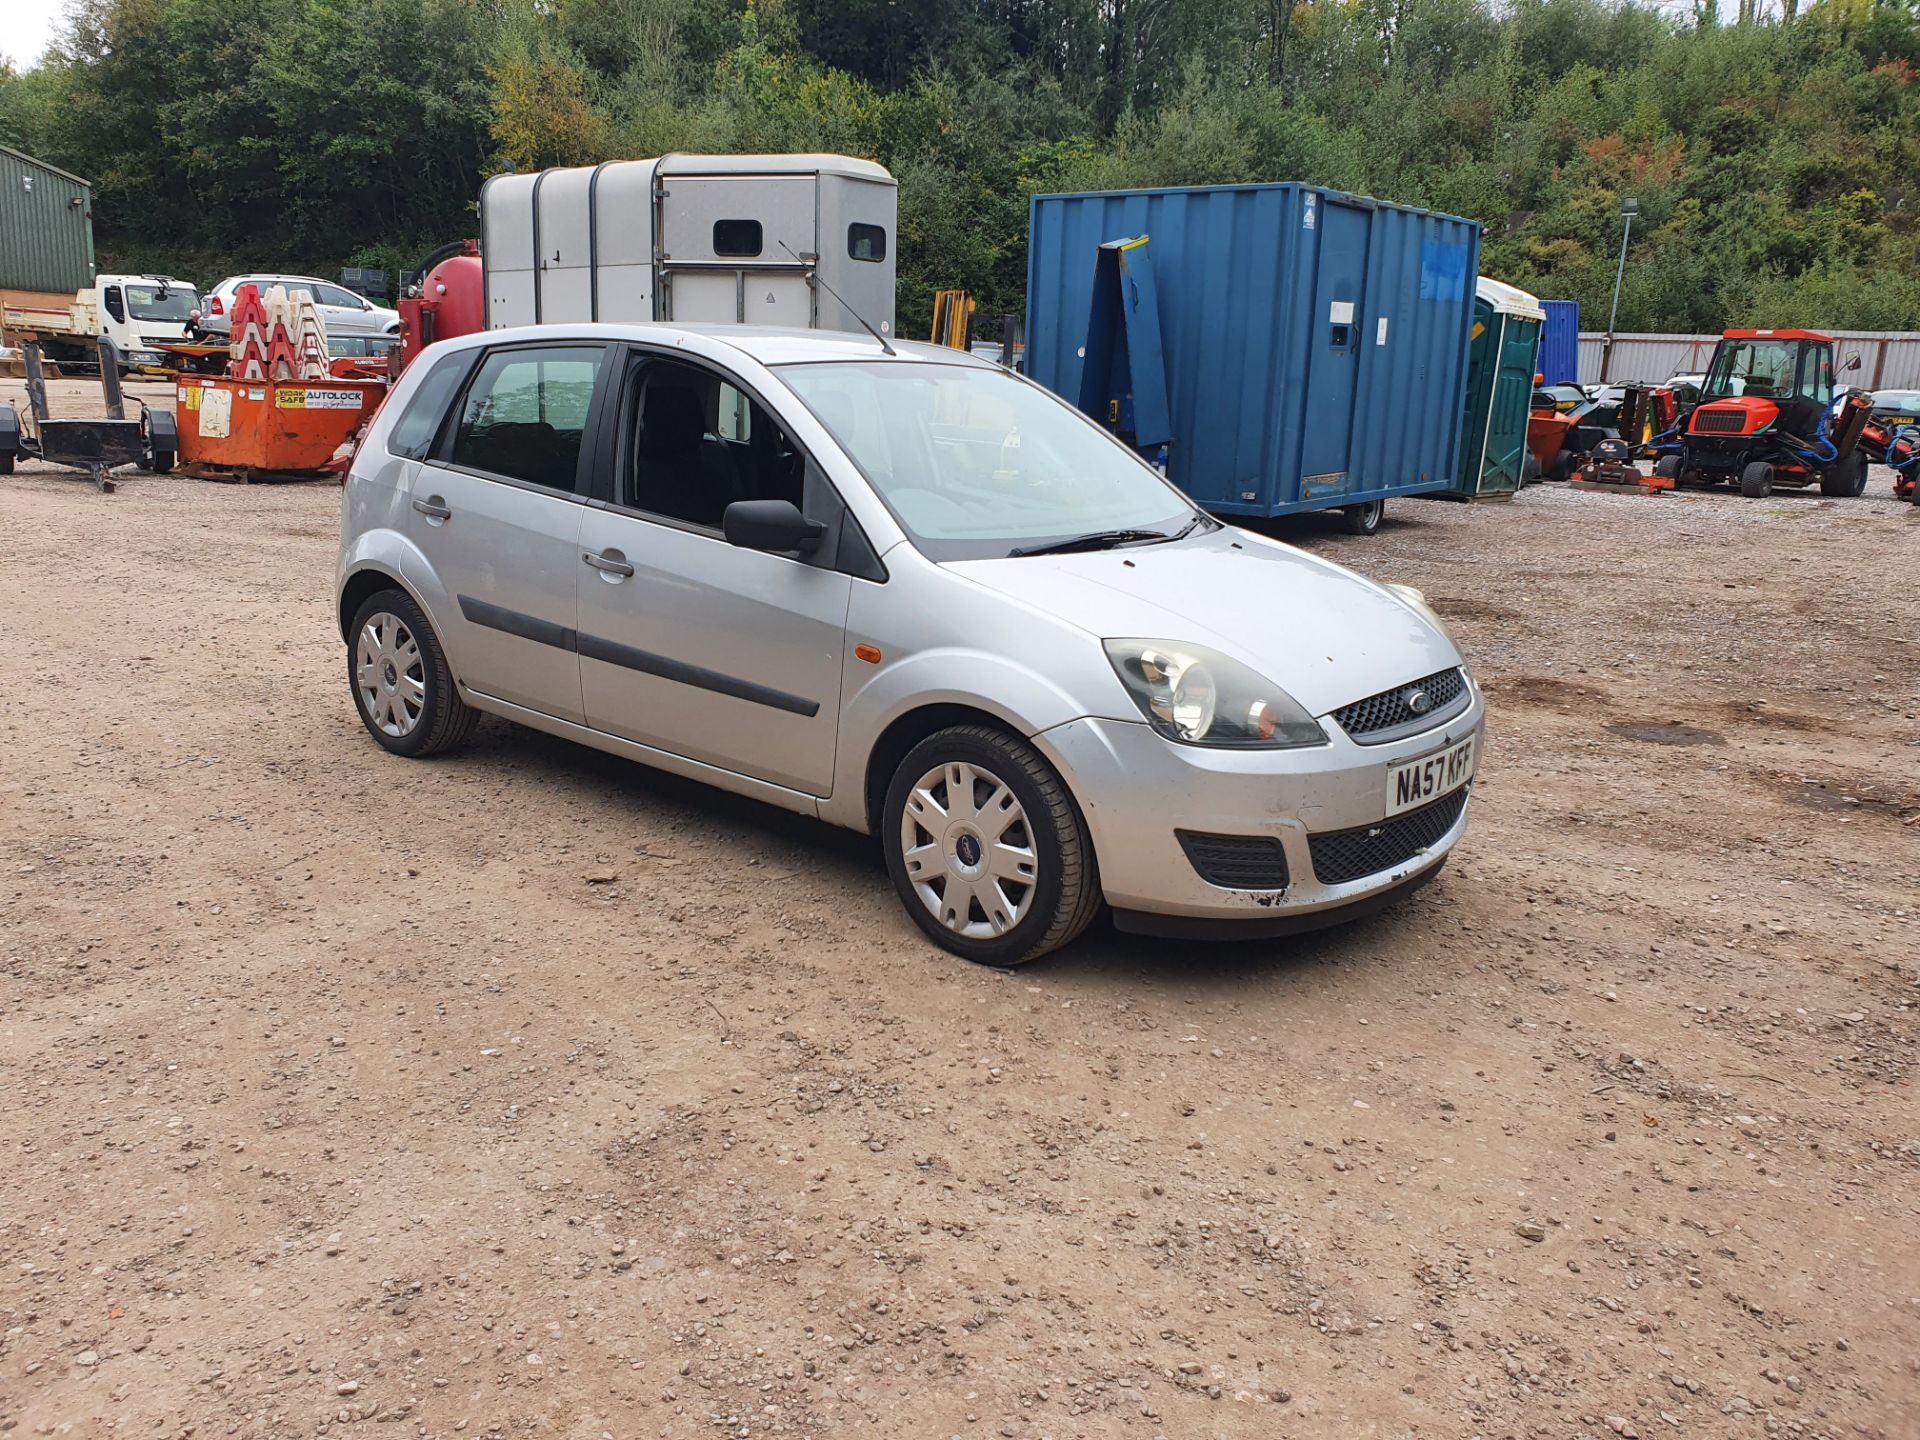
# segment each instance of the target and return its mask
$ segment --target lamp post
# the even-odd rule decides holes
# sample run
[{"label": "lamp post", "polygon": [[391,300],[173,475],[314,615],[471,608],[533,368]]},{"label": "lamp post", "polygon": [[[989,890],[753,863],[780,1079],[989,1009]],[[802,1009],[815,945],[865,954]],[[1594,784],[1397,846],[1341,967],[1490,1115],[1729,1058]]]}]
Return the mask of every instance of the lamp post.
[{"label": "lamp post", "polygon": [[1638,210],[1637,199],[1626,198],[1621,201],[1621,215],[1623,219],[1623,231],[1615,285],[1606,336],[1604,341],[1600,379],[1603,383],[1609,379],[1611,356],[1614,345],[1614,333],[1619,301],[1624,275],[1624,267],[1632,221]]}]

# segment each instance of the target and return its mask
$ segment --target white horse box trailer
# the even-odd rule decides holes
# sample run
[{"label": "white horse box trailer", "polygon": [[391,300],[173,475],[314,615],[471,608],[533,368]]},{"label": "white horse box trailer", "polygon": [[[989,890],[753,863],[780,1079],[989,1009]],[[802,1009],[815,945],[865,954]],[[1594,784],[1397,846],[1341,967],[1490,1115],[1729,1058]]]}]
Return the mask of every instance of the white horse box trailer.
[{"label": "white horse box trailer", "polygon": [[893,334],[897,184],[884,166],[828,153],[730,156],[681,155],[491,177],[479,196],[488,328],[562,322],[731,322],[862,332],[848,305],[883,334]]}]

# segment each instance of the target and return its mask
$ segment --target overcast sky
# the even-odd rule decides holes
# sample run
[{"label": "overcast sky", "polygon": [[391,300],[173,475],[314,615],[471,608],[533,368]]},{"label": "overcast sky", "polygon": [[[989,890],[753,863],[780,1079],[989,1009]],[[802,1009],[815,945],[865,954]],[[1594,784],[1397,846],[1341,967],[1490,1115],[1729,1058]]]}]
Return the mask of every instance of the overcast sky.
[{"label": "overcast sky", "polygon": [[64,7],[64,0],[0,0],[0,10],[5,11],[5,24],[0,26],[0,55],[12,61],[16,69],[30,69],[39,59],[52,38],[54,28]]}]

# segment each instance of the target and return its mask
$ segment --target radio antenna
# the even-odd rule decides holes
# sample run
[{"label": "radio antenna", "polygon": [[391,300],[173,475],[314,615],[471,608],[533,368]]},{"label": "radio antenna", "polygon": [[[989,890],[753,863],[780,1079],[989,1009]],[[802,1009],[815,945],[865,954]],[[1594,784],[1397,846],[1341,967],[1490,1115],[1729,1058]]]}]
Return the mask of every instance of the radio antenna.
[{"label": "radio antenna", "polygon": [[[819,284],[877,341],[888,356],[897,358],[897,353],[882,333],[876,329],[818,274],[817,268],[809,271],[807,277],[809,284]],[[804,264],[801,257],[783,239],[780,246],[797,261]]]}]

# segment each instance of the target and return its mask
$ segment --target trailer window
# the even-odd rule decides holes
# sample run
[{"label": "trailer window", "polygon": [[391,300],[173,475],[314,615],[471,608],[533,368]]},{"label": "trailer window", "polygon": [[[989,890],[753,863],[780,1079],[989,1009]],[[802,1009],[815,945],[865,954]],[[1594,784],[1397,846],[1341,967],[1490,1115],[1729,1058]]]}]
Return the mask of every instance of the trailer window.
[{"label": "trailer window", "polygon": [[857,222],[850,224],[848,232],[848,253],[851,259],[876,263],[885,261],[887,251],[887,241],[885,228],[875,224]]},{"label": "trailer window", "polygon": [[713,228],[713,250],[716,256],[746,258],[757,257],[762,253],[763,233],[761,222],[747,219],[723,219],[715,222]]},{"label": "trailer window", "polygon": [[501,350],[490,353],[468,389],[450,458],[455,465],[570,492],[574,489],[582,439],[603,350],[599,347],[572,346]]}]

